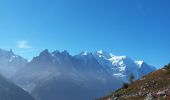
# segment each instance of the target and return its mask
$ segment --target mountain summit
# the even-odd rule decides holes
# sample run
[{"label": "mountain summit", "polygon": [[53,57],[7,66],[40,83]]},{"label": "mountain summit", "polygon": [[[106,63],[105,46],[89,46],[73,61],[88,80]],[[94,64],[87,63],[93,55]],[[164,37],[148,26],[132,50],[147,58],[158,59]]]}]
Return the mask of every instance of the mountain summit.
[{"label": "mountain summit", "polygon": [[8,78],[9,78],[15,74],[17,70],[21,69],[23,67],[27,64],[27,60],[20,56],[13,53],[15,52],[11,51],[13,50],[11,49],[8,51],[1,49],[0,50],[0,73],[4,76]]},{"label": "mountain summit", "polygon": [[156,70],[156,68],[152,66],[147,64],[146,62],[142,61],[135,61],[130,58],[126,56],[116,56],[111,53],[108,53],[104,51],[101,50],[94,53],[94,56],[99,63],[106,69],[107,69],[107,71],[115,77],[121,78],[124,81],[128,81],[129,75],[132,74],[134,75],[136,79],[138,79],[147,74],[155,70]]}]

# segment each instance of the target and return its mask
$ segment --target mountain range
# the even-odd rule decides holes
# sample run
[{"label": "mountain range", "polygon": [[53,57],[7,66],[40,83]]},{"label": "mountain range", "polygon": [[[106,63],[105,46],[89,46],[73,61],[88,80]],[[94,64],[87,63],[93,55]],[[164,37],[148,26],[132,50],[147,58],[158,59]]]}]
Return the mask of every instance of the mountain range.
[{"label": "mountain range", "polygon": [[126,56],[116,56],[112,54],[102,50],[94,52],[82,52],[76,55],[71,55],[66,51],[61,52],[57,50],[50,53],[47,49],[41,52],[38,56],[34,57],[31,61],[28,61],[22,57],[14,54],[12,50],[8,51],[0,49],[0,65],[1,63],[0,70],[1,74],[8,78],[16,84],[21,87],[35,97],[36,100],[57,100],[55,99],[62,100],[93,100],[104,95],[113,90],[115,90],[121,87],[123,83],[128,81],[130,75],[133,74],[136,80],[149,73],[156,70],[156,68],[150,65],[143,61],[135,61],[130,58]]}]

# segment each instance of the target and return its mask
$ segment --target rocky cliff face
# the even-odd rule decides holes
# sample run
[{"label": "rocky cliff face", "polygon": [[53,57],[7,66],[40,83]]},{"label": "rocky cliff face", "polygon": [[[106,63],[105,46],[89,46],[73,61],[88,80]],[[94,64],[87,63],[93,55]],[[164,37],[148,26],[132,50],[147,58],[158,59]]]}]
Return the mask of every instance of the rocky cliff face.
[{"label": "rocky cliff face", "polygon": [[1,49],[0,50],[0,73],[6,77],[9,78],[15,74],[16,74],[16,70],[17,71],[23,67],[28,63],[27,60],[18,55],[14,54],[12,50],[8,51]]}]

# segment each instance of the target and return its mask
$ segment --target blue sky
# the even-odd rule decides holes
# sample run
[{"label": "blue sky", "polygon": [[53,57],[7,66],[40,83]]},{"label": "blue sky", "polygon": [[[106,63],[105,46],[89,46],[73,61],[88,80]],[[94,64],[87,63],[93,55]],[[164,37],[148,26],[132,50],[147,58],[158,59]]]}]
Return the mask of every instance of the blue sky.
[{"label": "blue sky", "polygon": [[34,56],[38,55],[43,49],[48,48],[50,51],[55,50],[68,50],[72,54],[76,54],[82,51],[88,51],[105,50],[112,53],[116,55],[126,55],[136,60],[143,60],[149,63],[158,67],[162,66],[170,61],[170,43],[169,39],[170,35],[170,0],[0,0],[0,48],[7,49],[12,48],[14,52],[27,58],[30,59]]}]

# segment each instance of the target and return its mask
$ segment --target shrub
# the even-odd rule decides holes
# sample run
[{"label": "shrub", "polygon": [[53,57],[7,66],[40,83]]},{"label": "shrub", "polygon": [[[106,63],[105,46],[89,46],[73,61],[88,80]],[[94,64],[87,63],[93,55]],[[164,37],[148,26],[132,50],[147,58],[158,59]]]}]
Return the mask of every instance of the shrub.
[{"label": "shrub", "polygon": [[135,78],[133,74],[130,74],[129,80],[130,84],[132,84]]},{"label": "shrub", "polygon": [[169,64],[164,66],[165,69],[170,69],[170,62]]},{"label": "shrub", "polygon": [[165,68],[170,75],[170,62],[169,64],[164,66],[164,70]]},{"label": "shrub", "polygon": [[127,83],[123,83],[123,87],[121,87],[125,89],[128,88],[129,84]]}]

